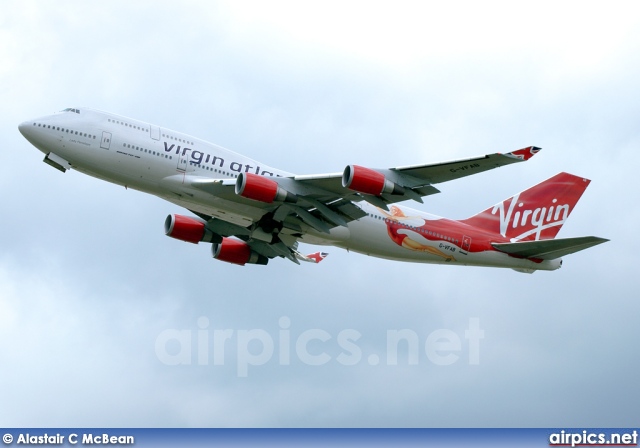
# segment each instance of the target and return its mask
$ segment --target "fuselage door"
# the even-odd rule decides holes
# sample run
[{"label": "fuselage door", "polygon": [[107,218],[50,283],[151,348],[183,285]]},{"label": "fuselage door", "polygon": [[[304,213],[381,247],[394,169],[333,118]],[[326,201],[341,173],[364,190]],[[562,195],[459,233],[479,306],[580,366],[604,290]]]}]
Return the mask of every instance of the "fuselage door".
[{"label": "fuselage door", "polygon": [[150,125],[150,137],[154,140],[160,140],[160,129],[158,126]]},{"label": "fuselage door", "polygon": [[466,252],[470,251],[471,241],[471,237],[467,236],[463,236],[462,247],[461,245],[462,250],[466,251]]},{"label": "fuselage door", "polygon": [[110,148],[110,144],[112,136],[113,135],[109,132],[103,131],[102,136],[100,147],[107,150]]},{"label": "fuselage door", "polygon": [[185,173],[189,164],[189,155],[187,151],[183,151],[179,154],[178,158],[177,167],[177,171],[182,172],[180,173]]}]

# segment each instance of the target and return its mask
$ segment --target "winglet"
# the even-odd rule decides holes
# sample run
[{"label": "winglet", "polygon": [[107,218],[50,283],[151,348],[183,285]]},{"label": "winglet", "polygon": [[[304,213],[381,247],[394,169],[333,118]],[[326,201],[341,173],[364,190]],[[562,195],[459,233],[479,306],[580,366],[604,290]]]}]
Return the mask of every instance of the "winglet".
[{"label": "winglet", "polygon": [[312,254],[304,255],[303,255],[296,251],[295,254],[298,259],[304,261],[314,263],[316,264],[321,262],[323,260],[328,256],[328,253],[324,252],[317,252]]},{"label": "winglet", "polygon": [[524,161],[528,160],[540,151],[542,149],[539,147],[531,146],[505,154],[506,156],[510,156]]}]

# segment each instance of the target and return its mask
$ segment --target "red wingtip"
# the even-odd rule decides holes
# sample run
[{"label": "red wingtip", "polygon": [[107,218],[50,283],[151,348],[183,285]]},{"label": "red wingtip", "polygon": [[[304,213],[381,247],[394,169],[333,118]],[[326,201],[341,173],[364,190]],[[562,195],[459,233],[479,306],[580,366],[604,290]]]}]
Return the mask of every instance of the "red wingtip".
[{"label": "red wingtip", "polygon": [[527,161],[541,150],[541,148],[533,146],[525,148],[508,153],[507,155],[515,157],[524,161]]},{"label": "red wingtip", "polygon": [[306,256],[308,258],[315,261],[315,263],[319,263],[323,260],[328,256],[328,253],[324,252],[315,252],[317,253],[310,254]]}]

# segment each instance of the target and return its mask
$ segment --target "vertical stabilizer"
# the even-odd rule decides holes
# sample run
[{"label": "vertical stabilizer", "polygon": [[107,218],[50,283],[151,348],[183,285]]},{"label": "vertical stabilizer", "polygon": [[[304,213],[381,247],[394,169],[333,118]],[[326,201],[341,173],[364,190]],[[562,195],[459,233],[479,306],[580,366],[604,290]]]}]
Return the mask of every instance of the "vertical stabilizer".
[{"label": "vertical stabilizer", "polygon": [[589,184],[590,180],[567,173],[560,173],[548,179],[495,205],[472,217],[459,222],[480,228],[498,234],[513,241],[529,241],[551,239],[555,237]]}]

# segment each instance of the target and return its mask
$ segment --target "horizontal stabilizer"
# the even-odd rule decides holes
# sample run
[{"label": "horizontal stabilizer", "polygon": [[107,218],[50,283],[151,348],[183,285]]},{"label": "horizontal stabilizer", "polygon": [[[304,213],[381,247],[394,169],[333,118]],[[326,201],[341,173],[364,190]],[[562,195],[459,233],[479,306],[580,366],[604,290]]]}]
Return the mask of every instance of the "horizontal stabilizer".
[{"label": "horizontal stabilizer", "polygon": [[296,258],[303,261],[314,263],[319,263],[323,260],[328,256],[328,253],[324,252],[317,252],[312,254],[304,255],[296,251],[295,254]]},{"label": "horizontal stabilizer", "polygon": [[492,246],[499,251],[512,255],[525,258],[534,258],[546,260],[551,260],[586,249],[610,240],[592,236],[587,237],[582,237],[559,239],[517,242],[513,243],[492,243]]}]

